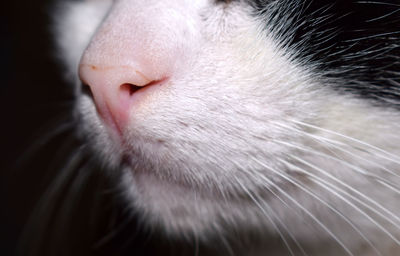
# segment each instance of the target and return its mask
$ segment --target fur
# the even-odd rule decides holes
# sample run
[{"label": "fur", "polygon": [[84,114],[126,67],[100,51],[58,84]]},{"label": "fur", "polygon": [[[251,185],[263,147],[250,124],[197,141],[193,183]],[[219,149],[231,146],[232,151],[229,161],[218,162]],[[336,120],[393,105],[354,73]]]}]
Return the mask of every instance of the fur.
[{"label": "fur", "polygon": [[[399,190],[400,156],[399,73],[399,46],[400,4],[396,1],[302,1],[298,0],[252,1],[170,0],[160,1],[126,0],[88,0],[61,4],[55,29],[60,57],[64,61],[68,76],[76,88],[76,114],[79,119],[78,131],[89,142],[91,151],[110,172],[117,172],[122,198],[116,199],[123,208],[128,208],[149,229],[153,229],[172,239],[191,237],[206,245],[218,241],[230,241],[217,253],[243,255],[396,255],[400,252],[400,213]],[[124,146],[108,131],[98,114],[92,97],[81,93],[77,70],[81,59],[96,64],[109,58],[125,61],[125,53],[131,51],[130,44],[149,49],[151,63],[156,66],[154,76],[160,78],[165,67],[174,71],[167,82],[142,99],[129,114],[128,128],[123,132]],[[176,46],[176,55],[160,58],[157,52],[164,52]],[[151,42],[140,36],[152,32]],[[274,239],[280,240],[279,247],[273,244]]]}]

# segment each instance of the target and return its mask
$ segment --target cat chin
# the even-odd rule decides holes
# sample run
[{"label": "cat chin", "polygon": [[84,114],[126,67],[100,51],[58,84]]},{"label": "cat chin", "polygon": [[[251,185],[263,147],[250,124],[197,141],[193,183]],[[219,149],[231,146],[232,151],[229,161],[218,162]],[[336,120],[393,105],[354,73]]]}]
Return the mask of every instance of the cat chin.
[{"label": "cat chin", "polygon": [[153,230],[156,229],[170,237],[181,238],[187,236],[193,236],[199,239],[209,239],[223,235],[229,237],[229,233],[233,230],[237,229],[236,231],[247,229],[255,230],[264,233],[271,230],[266,224],[265,217],[251,201],[251,199],[246,197],[230,197],[205,188],[191,187],[179,182],[163,179],[147,172],[136,172],[127,166],[121,179],[120,187],[123,192],[123,203],[138,215],[144,225]]}]

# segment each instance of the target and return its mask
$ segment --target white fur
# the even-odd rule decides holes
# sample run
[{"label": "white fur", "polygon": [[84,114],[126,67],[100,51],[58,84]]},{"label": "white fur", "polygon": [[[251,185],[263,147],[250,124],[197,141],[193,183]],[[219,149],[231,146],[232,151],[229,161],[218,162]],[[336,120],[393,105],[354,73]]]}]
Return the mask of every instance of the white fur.
[{"label": "white fur", "polygon": [[[196,6],[189,1],[170,0],[162,3],[180,6],[174,13],[174,19],[192,17],[192,23],[181,23],[182,27],[169,27],[168,15],[156,20],[160,31],[173,31],[190,27],[196,42],[182,65],[165,86],[160,87],[157,93],[148,97],[131,113],[128,133],[124,134],[129,146],[123,150],[108,135],[96,113],[92,100],[81,96],[78,102],[85,123],[81,125],[91,137],[95,149],[109,166],[118,167],[123,151],[128,152],[130,166],[125,168],[123,182],[127,196],[127,204],[143,213],[143,219],[151,226],[160,226],[170,235],[194,234],[205,240],[216,231],[226,236],[231,228],[256,230],[264,237],[279,236],[280,231],[290,240],[289,233],[313,255],[349,255],[332,236],[336,236],[344,246],[355,255],[376,255],[368,240],[384,255],[391,255],[395,243],[382,228],[394,236],[400,237],[398,214],[400,210],[399,193],[383,184],[390,182],[399,187],[400,155],[399,137],[400,116],[397,111],[373,106],[368,102],[345,95],[339,95],[326,86],[323,79],[310,68],[292,60],[291,53],[281,49],[262,22],[251,15],[249,7],[241,2],[233,2],[228,5],[215,5],[210,1],[198,1]],[[80,57],[110,5],[112,1],[85,1],[68,7],[58,26],[60,49],[71,74],[75,74]],[[322,179],[340,186],[339,197],[320,186]],[[146,10],[158,5],[157,1],[137,1],[136,5],[145,4]],[[253,250],[255,255],[268,253],[266,243]],[[287,180],[286,175],[305,185],[305,190]],[[248,197],[247,192],[257,197],[264,211]],[[378,212],[373,211],[353,198],[340,191],[346,191]],[[273,255],[288,254],[287,248],[282,248]],[[130,1],[121,0],[113,3],[131,5]],[[384,220],[377,212],[387,216],[393,223]],[[352,203],[365,211],[365,215],[354,208]],[[293,250],[299,252],[293,241],[289,242]],[[284,192],[289,194],[295,201],[288,200]],[[111,15],[129,15],[121,11]],[[271,180],[275,186],[260,177]],[[110,18],[123,20],[123,16]],[[172,38],[178,42],[185,38]],[[327,246],[323,253],[318,249]],[[163,9],[154,9],[162,14]],[[349,220],[359,231],[350,225]]]}]

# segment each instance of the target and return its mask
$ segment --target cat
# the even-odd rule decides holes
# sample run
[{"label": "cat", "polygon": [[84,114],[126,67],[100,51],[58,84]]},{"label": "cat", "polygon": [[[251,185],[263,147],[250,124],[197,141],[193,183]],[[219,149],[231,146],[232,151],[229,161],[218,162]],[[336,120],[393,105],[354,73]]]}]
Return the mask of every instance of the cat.
[{"label": "cat", "polygon": [[[395,0],[364,1],[348,0],[197,0],[80,0],[58,3],[54,17],[54,34],[67,79],[74,85],[76,130],[92,160],[105,167],[104,175],[116,180],[115,207],[123,209],[136,218],[144,230],[152,230],[157,236],[167,240],[175,255],[291,255],[400,255],[400,63],[400,2]],[[123,236],[134,237],[137,231],[132,230]]]}]

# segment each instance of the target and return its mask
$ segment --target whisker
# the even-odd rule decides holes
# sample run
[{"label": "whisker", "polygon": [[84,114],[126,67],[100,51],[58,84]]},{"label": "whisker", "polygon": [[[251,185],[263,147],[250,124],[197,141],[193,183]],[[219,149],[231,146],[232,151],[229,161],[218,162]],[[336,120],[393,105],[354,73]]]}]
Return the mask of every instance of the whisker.
[{"label": "whisker", "polygon": [[194,235],[194,256],[199,256],[199,240],[197,236],[198,235]]},{"label": "whisker", "polygon": [[[281,220],[273,210],[271,207],[270,207],[265,203],[264,203],[274,215],[286,231],[290,237],[294,242],[304,256],[308,256],[304,249],[301,245],[300,243],[292,233],[285,223]],[[285,200],[284,200],[267,185],[262,186],[266,189],[278,199],[285,207],[289,209],[297,215],[300,220],[302,217],[295,209],[287,204]],[[240,169],[250,176],[254,177],[256,176],[252,173],[244,169]]]},{"label": "whisker", "polygon": [[389,3],[374,1],[357,1],[356,3],[364,4],[373,5],[373,4],[378,5],[385,5],[395,7],[400,7],[400,5],[398,4]]},{"label": "whisker", "polygon": [[337,157],[332,156],[319,151],[316,151],[311,148],[293,144],[294,143],[289,143],[282,141],[277,140],[274,142],[281,144],[307,152],[326,158],[331,159],[344,165],[348,167],[354,171],[366,177],[369,177],[375,180],[384,182],[393,186],[393,187],[397,187],[392,182],[388,180],[377,175],[371,173],[367,171],[345,161]]},{"label": "whisker", "polygon": [[[355,193],[374,205],[383,211],[387,214],[394,218],[398,221],[400,221],[400,218],[392,212],[371,198],[360,192],[356,189],[325,171],[310,163],[306,161],[295,156],[291,156],[291,158],[296,160],[314,169],[328,177],[337,182],[354,193]],[[400,229],[399,225],[394,222],[386,216],[381,213],[374,208],[355,197],[344,191],[343,193],[345,193],[354,200],[355,200],[380,216],[397,227],[399,227]],[[318,154],[318,152],[313,152],[309,150],[306,151],[313,153]]]},{"label": "whisker", "polygon": [[[326,206],[335,213],[339,216],[347,223],[374,249],[375,253],[376,251],[380,256],[381,254],[368,238],[362,232],[354,223],[341,212],[334,207],[333,205],[322,199],[314,193],[307,189],[305,185],[301,183],[301,184],[291,179],[292,180],[291,182],[310,195]],[[295,166],[288,162],[284,160],[281,160],[281,162],[293,168],[300,169],[303,171],[301,172],[308,174],[308,172],[297,166]],[[361,209],[354,205],[355,208],[364,213]],[[322,186],[324,189],[326,188]]]},{"label": "whisker", "polygon": [[[102,237],[97,241],[94,242],[92,246],[93,249],[98,249],[102,247],[104,245],[108,243],[112,240],[114,239],[130,224],[131,220],[130,218],[127,218],[122,221],[121,221],[117,224],[112,225],[116,227],[112,227],[112,231],[111,229],[106,235]],[[125,248],[132,242],[129,240],[134,240],[136,234],[132,234],[132,238],[125,242],[128,244],[124,244],[120,247]]]},{"label": "whisker", "polygon": [[16,161],[16,169],[22,169],[38,151],[48,144],[54,139],[58,136],[59,136],[69,131],[72,131],[75,125],[75,123],[71,121],[70,122],[66,122],[61,124],[58,124],[56,129],[54,129],[50,132],[42,133],[40,134],[46,134],[40,136],[40,139],[32,139],[33,141],[29,146]]},{"label": "whisker", "polygon": [[[290,254],[290,255],[294,256],[294,253],[291,248],[287,240],[283,234],[270,215],[265,210],[261,205],[259,202],[252,194],[242,183],[237,177],[233,177],[237,180],[235,181],[240,185],[243,190],[251,199],[257,206],[268,219],[273,226],[276,231],[277,231],[279,235],[282,239],[285,245],[285,246]],[[269,206],[266,208],[270,208]]]},{"label": "whisker", "polygon": [[304,122],[291,119],[293,120],[288,120],[290,121],[297,124],[311,128],[329,133],[346,139],[360,144],[361,145],[366,146],[391,157],[393,158],[386,157],[388,156],[381,155],[381,157],[387,160],[400,164],[400,157],[382,149],[376,146],[372,145],[368,143],[354,138],[334,131],[324,128],[319,127],[311,124],[308,124]]},{"label": "whisker", "polygon": [[395,192],[395,193],[400,194],[400,190],[392,186],[392,185],[385,182],[381,180],[376,181],[382,184],[382,185],[390,189]]},{"label": "whisker", "polygon": [[[273,182],[272,181],[268,181],[264,176],[260,175],[260,178],[267,182],[268,182],[278,190],[290,200],[298,207],[301,209],[311,218],[341,246],[345,251],[348,255],[355,256],[340,239],[325,225],[314,215],[307,209],[296,201],[296,200],[277,185]],[[253,157],[253,160],[262,166],[275,173],[292,183],[290,178],[284,175],[270,167],[266,165],[257,159]]]},{"label": "whisker", "polygon": [[223,234],[220,234],[220,241],[222,242],[228,253],[228,255],[235,256],[235,255],[234,251],[232,247],[229,243],[226,238]]},{"label": "whisker", "polygon": [[[360,156],[348,150],[344,149],[344,147],[352,147],[348,145],[337,141],[313,134],[304,131],[299,129],[281,124],[278,124],[281,126],[291,130],[302,134],[312,138],[317,142],[319,143],[327,149],[331,151],[331,149],[325,146],[326,144],[324,143],[328,143],[330,147],[332,147],[345,153],[352,156],[357,158],[365,162],[367,162],[381,169],[390,174],[399,178],[400,178],[400,175],[388,169],[384,166],[378,163],[372,161],[366,158]],[[376,178],[380,178],[379,176],[375,176]]]},{"label": "whisker", "polygon": [[[24,244],[31,240],[31,244],[28,246],[19,246],[21,252],[25,248],[29,248],[30,252],[33,252],[32,255],[39,255],[38,253],[42,245],[44,237],[40,236],[33,237],[32,239],[27,239],[29,235],[34,233],[45,234],[45,230],[48,229],[53,219],[52,217],[56,210],[56,204],[62,196],[62,193],[70,182],[73,177],[76,173],[76,168],[80,165],[83,158],[81,153],[85,151],[85,146],[82,146],[72,154],[67,162],[68,164],[60,170],[59,174],[42,196],[28,221],[27,227],[20,242]],[[41,221],[37,221],[39,218]]]},{"label": "whisker", "polygon": [[71,216],[81,200],[83,194],[82,189],[87,185],[88,181],[92,176],[94,172],[91,168],[87,168],[93,165],[93,159],[88,160],[90,161],[85,161],[85,163],[77,169],[76,175],[71,183],[68,187],[67,191],[65,191],[63,200],[62,201],[62,205],[59,210],[57,217],[57,232],[61,232],[63,229],[67,234],[69,226],[64,224],[70,223]]},{"label": "whisker", "polygon": [[311,180],[325,189],[334,195],[341,199],[346,203],[355,209],[363,215],[379,228],[379,229],[387,235],[396,243],[400,246],[399,240],[391,233],[385,228],[376,221],[370,216],[367,214],[354,204],[352,203],[348,200],[341,196],[335,191],[325,186],[320,182],[316,180],[313,178],[311,178]]},{"label": "whisker", "polygon": [[[315,179],[316,179],[333,188],[340,191],[344,194],[361,204],[381,217],[392,224],[397,228],[400,228],[398,224],[394,222],[386,216],[384,215],[380,212],[351,195],[343,190],[342,190],[338,188],[332,184],[327,182],[312,174],[300,168],[302,170],[308,175]],[[395,237],[390,232],[377,222],[374,219],[352,203],[337,193],[329,189],[325,186],[322,186],[326,189],[338,197],[358,211],[362,214],[367,218],[399,245],[400,245],[400,241]],[[318,169],[319,171],[324,172],[324,171],[317,167],[303,160],[296,157],[292,156],[294,159],[314,169]],[[349,185],[345,184],[348,188],[352,188]],[[363,195],[362,193],[357,191],[359,194]],[[339,180],[337,182],[344,183]],[[384,209],[388,211],[387,209],[381,206]],[[370,197],[364,196],[368,199]],[[397,218],[399,217],[395,216],[393,216]]]}]

